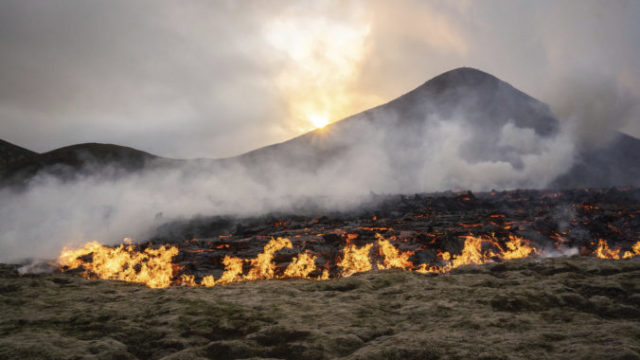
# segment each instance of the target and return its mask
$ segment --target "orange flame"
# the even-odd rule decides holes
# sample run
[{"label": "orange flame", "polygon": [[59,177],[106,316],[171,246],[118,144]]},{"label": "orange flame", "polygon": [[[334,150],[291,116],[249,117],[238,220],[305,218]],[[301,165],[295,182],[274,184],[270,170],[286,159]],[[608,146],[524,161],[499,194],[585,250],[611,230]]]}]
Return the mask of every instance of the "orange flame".
[{"label": "orange flame", "polygon": [[308,278],[310,274],[316,270],[315,261],[317,257],[307,253],[303,253],[293,258],[291,262],[287,267],[284,272],[284,278]]},{"label": "orange flame", "polygon": [[286,238],[278,238],[276,239],[272,239],[265,245],[263,253],[259,254],[255,259],[251,259],[250,262],[253,267],[245,277],[246,280],[273,279],[275,272],[275,266],[272,261],[274,253],[284,248],[292,249],[292,244],[290,240]]},{"label": "orange flame", "polygon": [[243,267],[243,259],[226,255],[222,262],[225,266],[225,271],[221,277],[216,283],[219,284],[228,284],[234,282],[240,281],[244,278],[242,277]]},{"label": "orange flame", "polygon": [[[212,275],[204,276],[198,283],[194,275],[177,274],[179,267],[171,261],[178,253],[178,248],[165,245],[157,249],[147,248],[142,252],[129,242],[114,248],[106,247],[94,241],[86,244],[83,248],[72,250],[63,250],[58,260],[59,265],[65,270],[83,267],[85,271],[82,275],[88,278],[95,277],[141,283],[153,288],[161,288],[173,285],[210,287],[244,281],[280,278],[299,278],[321,280],[329,279],[329,267],[327,263],[321,275],[310,275],[319,271],[316,265],[317,256],[308,252],[298,253],[279,276],[276,272],[276,265],[273,259],[277,251],[294,248],[291,242],[288,238],[272,238],[265,246],[262,252],[252,259],[244,259],[227,255],[221,260],[226,269],[218,280]],[[503,243],[488,235],[475,236],[471,235],[465,236],[464,246],[460,254],[438,251],[437,257],[439,265],[420,264],[417,268],[410,259],[415,251],[401,251],[388,240],[379,234],[375,234],[376,242],[359,247],[350,243],[357,238],[358,234],[344,234],[347,242],[342,251],[343,257],[336,265],[341,268],[340,276],[348,277],[355,273],[373,270],[375,265],[377,269],[400,269],[422,273],[446,273],[458,267],[471,264],[480,265],[496,260],[509,260],[527,257],[540,252],[526,239],[510,234],[507,241]],[[621,249],[611,249],[605,240],[599,239],[597,249],[592,253],[599,258],[608,259],[629,258],[640,255],[640,240],[621,256]],[[251,265],[248,272],[244,273],[245,264]],[[381,259],[374,262],[374,257]],[[377,251],[372,253],[373,246]]]},{"label": "orange flame", "polygon": [[[173,273],[172,258],[178,254],[178,249],[167,245],[157,249],[148,248],[143,251],[136,251],[134,245],[121,245],[115,248],[106,247],[95,241],[86,244],[83,248],[74,250],[63,250],[58,260],[59,265],[73,270],[81,266],[87,271],[83,275],[88,278],[92,273],[100,279],[121,280],[131,282],[142,283],[152,288],[161,288],[170,286]],[[81,258],[91,255],[91,261],[86,261]]]},{"label": "orange flame", "polygon": [[604,240],[599,238],[598,243],[598,247],[594,252],[596,256],[597,257],[601,259],[616,259],[616,260],[620,259],[620,249],[612,250],[610,249],[608,243]]},{"label": "orange flame", "polygon": [[[461,254],[457,255],[452,255],[448,252],[440,253],[439,257],[445,264],[442,266],[429,266],[423,263],[416,271],[422,273],[446,273],[458,267],[466,265],[481,265],[490,262],[494,258],[509,260],[527,257],[538,252],[535,248],[531,247],[528,241],[522,238],[513,235],[509,235],[509,241],[505,243],[506,250],[502,248],[496,240],[492,238],[484,238],[469,235],[465,237],[465,242]],[[483,252],[483,246],[486,242],[499,250],[497,253],[490,249]]]},{"label": "orange flame", "polygon": [[522,258],[530,256],[532,253],[536,255],[537,251],[535,248],[531,247],[528,241],[520,237],[509,234],[509,240],[506,244],[507,249],[502,252],[501,257],[502,259],[509,260]]},{"label": "orange flame", "polygon": [[216,285],[213,275],[208,275],[204,277],[203,278],[200,285],[203,286],[208,287],[212,287]]},{"label": "orange flame", "polygon": [[376,239],[378,240],[378,244],[380,251],[385,257],[383,263],[377,263],[378,269],[390,269],[394,268],[401,269],[409,269],[413,268],[413,263],[407,259],[415,253],[412,251],[401,252],[388,241],[378,234],[376,234]]},{"label": "orange flame", "polygon": [[353,244],[348,244],[342,249],[343,257],[338,266],[343,269],[342,276],[347,277],[355,273],[369,271],[373,269],[369,258],[369,254],[373,244],[371,243],[359,248],[358,248]]},{"label": "orange flame", "polygon": [[623,258],[626,259],[636,256],[640,256],[640,239],[639,241],[635,243],[632,247],[632,251],[625,251]]}]

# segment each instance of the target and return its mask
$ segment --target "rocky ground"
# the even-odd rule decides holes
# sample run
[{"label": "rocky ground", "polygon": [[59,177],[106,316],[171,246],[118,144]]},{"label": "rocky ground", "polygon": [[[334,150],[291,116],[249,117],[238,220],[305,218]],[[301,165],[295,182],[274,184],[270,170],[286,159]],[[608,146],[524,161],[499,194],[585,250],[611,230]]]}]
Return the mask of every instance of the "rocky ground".
[{"label": "rocky ground", "polygon": [[375,271],[335,280],[275,280],[239,283],[211,288],[172,287],[165,289],[150,289],[141,285],[112,281],[91,281],[69,273],[59,273],[19,276],[14,265],[2,265],[0,273],[0,359],[243,359],[247,358],[304,359],[591,359],[640,359],[640,259],[602,260],[591,257],[532,258],[478,266],[465,266],[445,275],[425,275],[401,271]]}]

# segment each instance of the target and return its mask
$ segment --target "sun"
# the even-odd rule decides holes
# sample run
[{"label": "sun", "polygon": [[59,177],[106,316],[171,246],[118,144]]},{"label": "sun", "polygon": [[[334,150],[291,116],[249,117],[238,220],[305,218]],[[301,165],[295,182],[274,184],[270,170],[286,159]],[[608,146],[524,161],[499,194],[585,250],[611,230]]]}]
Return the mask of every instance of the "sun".
[{"label": "sun", "polygon": [[308,117],[309,122],[317,129],[321,129],[325,127],[325,126],[329,124],[329,118],[327,115],[323,114],[312,114],[308,115]]}]

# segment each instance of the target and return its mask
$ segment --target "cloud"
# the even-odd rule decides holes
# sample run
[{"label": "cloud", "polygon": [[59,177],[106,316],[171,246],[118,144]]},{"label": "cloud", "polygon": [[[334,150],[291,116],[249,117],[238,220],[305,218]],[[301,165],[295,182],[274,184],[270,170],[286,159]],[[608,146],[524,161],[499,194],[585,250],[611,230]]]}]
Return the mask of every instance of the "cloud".
[{"label": "cloud", "polygon": [[334,119],[369,108],[396,97],[443,71],[465,65],[486,70],[550,104],[556,113],[582,121],[581,116],[592,112],[580,111],[565,114],[567,99],[584,79],[596,79],[585,85],[614,89],[615,95],[586,91],[573,104],[592,104],[593,95],[608,102],[601,107],[613,112],[583,123],[583,128],[597,128],[609,118],[622,114],[636,121],[614,122],[609,128],[621,127],[632,132],[637,130],[637,109],[619,110],[617,100],[619,95],[635,103],[638,98],[640,47],[636,38],[640,16],[640,5],[632,0],[603,3],[598,1],[540,1],[533,3],[506,1],[369,1],[261,2],[143,1],[114,1],[97,3],[69,0],[50,2],[27,0],[10,0],[0,3],[0,129],[7,140],[41,151],[73,143],[94,141],[124,144],[162,155],[187,158],[228,156],[291,138],[310,126],[303,113],[325,112]]}]

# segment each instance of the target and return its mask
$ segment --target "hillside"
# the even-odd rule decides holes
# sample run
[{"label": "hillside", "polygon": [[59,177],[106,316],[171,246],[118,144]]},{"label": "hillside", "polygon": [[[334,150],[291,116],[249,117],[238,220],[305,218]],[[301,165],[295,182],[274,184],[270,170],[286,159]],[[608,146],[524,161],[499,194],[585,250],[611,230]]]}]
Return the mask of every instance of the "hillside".
[{"label": "hillside", "polygon": [[575,163],[568,172],[562,175],[550,185],[554,188],[578,188],[624,186],[640,186],[640,140],[625,134],[617,133],[613,140],[601,148],[588,151],[578,154]]},{"label": "hillside", "polygon": [[0,171],[4,171],[9,164],[20,161],[24,161],[38,155],[36,153],[27,149],[21,147],[0,139]]},{"label": "hillside", "polygon": [[392,162],[404,164],[401,154],[394,151],[401,147],[418,150],[426,139],[423,135],[437,122],[457,117],[475,134],[475,139],[467,144],[463,150],[470,161],[491,160],[509,160],[509,156],[495,146],[501,127],[512,121],[516,127],[532,129],[541,136],[552,136],[558,131],[558,122],[551,113],[548,106],[489,74],[472,68],[458,68],[439,75],[406,94],[385,104],[352,116],[332,124],[323,129],[313,131],[291,140],[259,149],[240,156],[240,160],[253,166],[276,161],[280,163],[292,163],[315,168],[342,156],[350,151],[354,144],[358,145],[363,136],[379,136],[378,129],[383,132],[381,141],[385,154],[391,157]]},{"label": "hillside", "polygon": [[43,170],[63,179],[73,178],[79,175],[86,175],[98,173],[103,173],[107,170],[111,170],[110,175],[121,174],[134,171],[142,171],[149,163],[163,159],[162,158],[133,148],[110,144],[86,143],[64,147],[40,154],[24,149],[24,156],[3,157],[5,165],[0,175],[0,179],[8,183],[18,184],[31,178]]},{"label": "hillside", "polygon": [[218,160],[200,160],[186,161],[165,159],[127,147],[104,144],[79,144],[39,154],[4,142],[0,143],[0,182],[21,184],[43,171],[65,179],[73,178],[78,174],[120,175],[149,168],[172,167],[194,174],[228,173],[234,171],[265,186],[275,187],[293,181],[297,183],[338,183],[345,191],[406,193],[455,189],[478,190],[551,187],[558,188],[626,186],[640,186],[640,140],[620,133],[604,148],[574,153],[561,133],[559,123],[546,105],[490,74],[471,68],[458,68],[437,76],[397,99],[282,143],[267,146],[236,157]]}]

